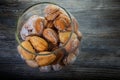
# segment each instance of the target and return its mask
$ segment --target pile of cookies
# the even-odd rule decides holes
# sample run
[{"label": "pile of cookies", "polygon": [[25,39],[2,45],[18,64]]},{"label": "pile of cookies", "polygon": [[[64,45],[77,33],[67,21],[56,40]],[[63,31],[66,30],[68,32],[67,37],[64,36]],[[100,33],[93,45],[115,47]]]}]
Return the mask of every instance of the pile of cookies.
[{"label": "pile of cookies", "polygon": [[[17,48],[21,56],[25,61],[27,65],[34,68],[39,67],[40,71],[45,72],[49,72],[47,71],[53,70],[57,71],[61,69],[65,66],[74,62],[79,52],[79,46],[82,35],[78,28],[78,26],[79,26],[77,21],[72,15],[71,19],[65,11],[59,7],[55,5],[49,4],[44,9],[44,16],[37,15],[33,15],[25,22],[21,28],[20,33],[20,35],[23,41],[21,43]],[[72,22],[73,24],[73,25],[71,24]]]}]

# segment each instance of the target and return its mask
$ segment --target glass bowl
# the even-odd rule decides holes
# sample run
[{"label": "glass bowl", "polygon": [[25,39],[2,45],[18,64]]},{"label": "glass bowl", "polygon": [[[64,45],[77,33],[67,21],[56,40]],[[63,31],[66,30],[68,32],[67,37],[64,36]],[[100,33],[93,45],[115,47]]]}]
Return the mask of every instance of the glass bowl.
[{"label": "glass bowl", "polygon": [[[19,52],[21,56],[30,67],[37,67],[43,72],[47,72],[51,70],[57,71],[61,70],[61,69],[69,64],[75,63],[74,62],[76,58],[79,53],[79,45],[81,38],[82,34],[80,33],[79,28],[78,30],[79,25],[77,21],[73,15],[71,13],[61,6],[55,3],[49,2],[41,2],[36,4],[35,4],[31,6],[24,10],[24,12],[20,16],[17,23],[17,28],[15,33],[16,41],[18,42],[18,46],[19,46],[25,51],[29,54],[31,54],[35,55],[35,58],[33,59],[26,59],[22,57],[24,57],[21,53],[19,49],[18,48],[18,52]],[[49,51],[49,53],[41,54],[39,54],[43,52],[37,52],[39,51],[33,52],[32,52],[24,47],[24,46],[20,44],[26,40],[23,40],[20,34],[21,29],[22,31],[23,26],[30,17],[36,15],[40,16],[45,17],[45,15],[44,10],[47,5],[54,5],[58,7],[66,14],[70,21],[69,24],[69,26],[71,27],[65,26],[68,27],[67,30],[61,31],[57,31],[59,32],[63,32],[63,33],[68,31],[69,33],[69,35],[65,43],[63,44],[62,45],[59,41],[59,45],[58,48],[57,48],[53,50]],[[37,61],[35,59],[37,55],[37,57],[40,56],[48,56],[52,54],[56,56],[56,59],[50,62],[49,64],[41,66],[42,65],[39,65]],[[61,54],[62,52],[62,56],[60,59]],[[59,33],[56,35],[59,36]],[[57,61],[57,62],[54,61],[58,60]],[[30,36],[32,35],[27,35]],[[49,41],[48,44],[49,46]],[[60,58],[59,60],[57,59]],[[32,36],[34,36],[33,34]]]}]

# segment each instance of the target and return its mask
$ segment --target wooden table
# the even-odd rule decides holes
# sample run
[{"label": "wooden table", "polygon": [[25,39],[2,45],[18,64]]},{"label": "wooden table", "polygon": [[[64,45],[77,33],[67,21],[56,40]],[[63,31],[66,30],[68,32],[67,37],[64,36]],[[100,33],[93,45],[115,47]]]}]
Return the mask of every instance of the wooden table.
[{"label": "wooden table", "polygon": [[[98,79],[96,80],[102,79],[100,80],[107,79],[120,79],[120,0],[62,0],[33,0],[35,1],[29,0],[2,0],[4,1],[0,1],[0,76],[6,76],[2,78],[8,79],[12,78],[13,79],[20,79],[26,80],[26,79],[30,80],[34,79],[34,80],[50,78],[48,79],[68,79],[91,80]],[[17,43],[15,39],[15,33],[17,21],[19,16],[25,9],[33,4],[40,2],[44,2],[42,1],[47,1],[54,2],[62,6],[72,13],[76,18],[79,22],[80,26],[79,30],[82,32],[83,36],[80,46],[80,54],[74,64],[66,67],[62,70],[58,72],[40,73],[39,69],[33,68],[28,67],[25,63],[21,58],[16,49]]]}]

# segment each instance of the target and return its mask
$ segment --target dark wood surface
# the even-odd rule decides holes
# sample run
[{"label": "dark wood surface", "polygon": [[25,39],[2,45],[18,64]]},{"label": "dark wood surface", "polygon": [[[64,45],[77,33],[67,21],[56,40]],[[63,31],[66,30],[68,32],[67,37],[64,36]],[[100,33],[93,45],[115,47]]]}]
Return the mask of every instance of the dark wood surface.
[{"label": "dark wood surface", "polygon": [[[55,78],[56,79],[72,79],[87,80],[91,80],[98,79],[96,80],[102,79],[100,80],[107,79],[111,79],[115,80],[116,79],[120,79],[120,0],[2,0],[4,1],[0,1],[0,76],[5,76],[4,78],[8,79],[6,78],[21,79],[26,80],[26,79],[30,80],[34,79],[35,80],[39,80],[48,78],[51,79]],[[47,1],[54,2],[61,5],[73,14],[79,22],[80,26],[79,30],[82,32],[83,36],[80,46],[80,54],[74,64],[66,67],[62,70],[58,72],[41,73],[38,69],[31,68],[27,66],[21,58],[17,51],[16,47],[17,45],[15,38],[15,34],[16,26],[18,18],[22,13],[25,9],[33,4],[40,2],[44,2],[42,1]]]}]

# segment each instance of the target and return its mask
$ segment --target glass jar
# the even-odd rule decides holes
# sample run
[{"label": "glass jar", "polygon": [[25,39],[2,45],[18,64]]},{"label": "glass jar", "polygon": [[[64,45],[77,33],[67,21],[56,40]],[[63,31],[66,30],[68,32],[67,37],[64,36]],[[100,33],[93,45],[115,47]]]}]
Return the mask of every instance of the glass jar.
[{"label": "glass jar", "polygon": [[[74,63],[75,59],[76,61],[77,56],[79,53],[79,46],[81,39],[82,35],[80,31],[79,30],[79,25],[75,17],[73,17],[73,15],[64,8],[61,6],[57,4],[49,2],[41,2],[36,4],[35,4],[27,8],[19,18],[18,20],[17,27],[15,35],[16,35],[16,39],[18,43],[18,48],[17,46],[18,51],[23,59],[24,59],[27,65],[34,68],[39,68],[41,72],[48,72],[52,70],[57,71],[61,70],[61,69],[70,64]],[[37,22],[37,20],[39,21],[42,20],[43,22],[35,23]],[[37,26],[34,25],[38,25],[39,27],[39,28],[33,28]],[[46,45],[48,46],[46,50],[45,48],[44,50],[42,49],[46,47]],[[44,26],[40,27],[41,25],[43,23],[43,25]],[[38,18],[42,18],[39,20],[38,20]],[[57,40],[57,42],[55,41],[53,40]],[[36,30],[38,29],[39,31]],[[43,41],[45,40],[46,42]],[[27,28],[26,26],[27,24]],[[46,29],[46,33],[45,31]],[[47,41],[47,45],[46,43]]]}]

